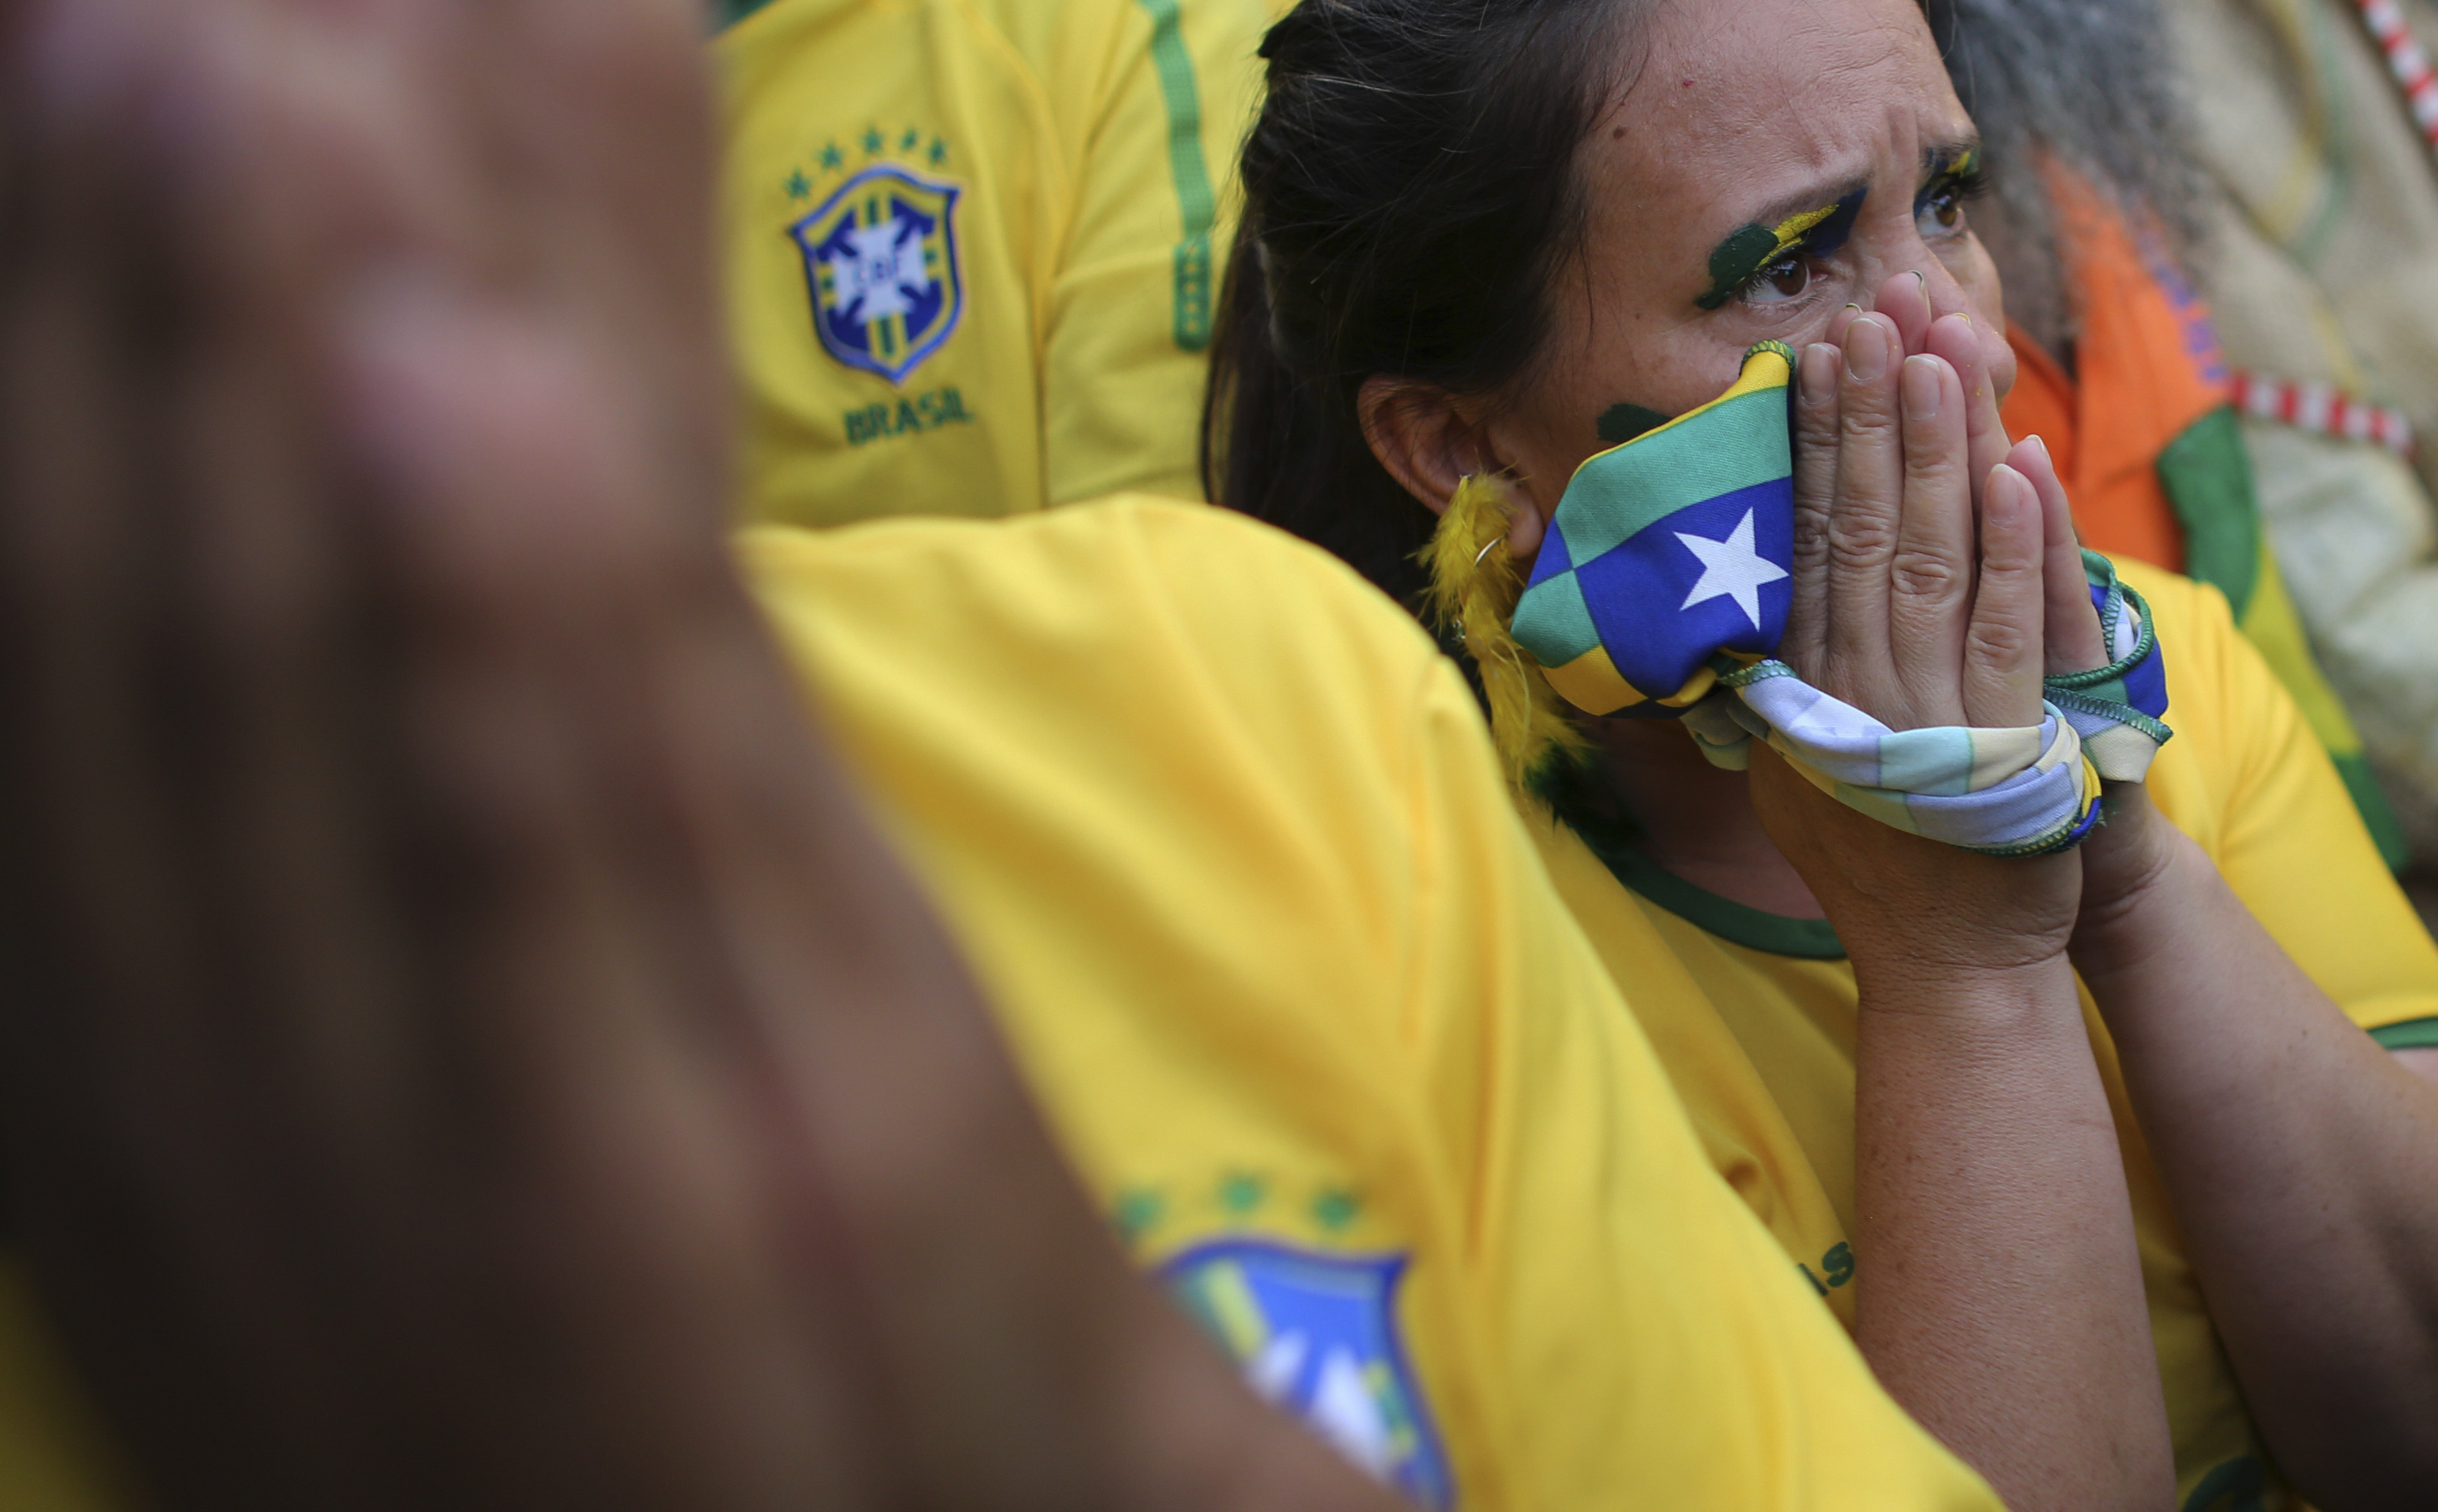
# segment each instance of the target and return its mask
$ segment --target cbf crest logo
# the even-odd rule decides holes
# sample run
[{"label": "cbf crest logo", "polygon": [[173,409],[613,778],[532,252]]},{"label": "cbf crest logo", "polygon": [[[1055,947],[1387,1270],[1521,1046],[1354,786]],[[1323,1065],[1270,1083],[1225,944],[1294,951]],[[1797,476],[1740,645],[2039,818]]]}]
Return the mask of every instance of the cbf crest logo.
[{"label": "cbf crest logo", "polygon": [[1222,1240],[1187,1251],[1162,1268],[1162,1276],[1199,1323],[1230,1352],[1258,1394],[1296,1415],[1354,1464],[1425,1507],[1444,1512],[1455,1501],[1449,1470],[1421,1392],[1399,1344],[1393,1304],[1406,1260],[1401,1256],[1368,1257],[1316,1254],[1252,1240]]},{"label": "cbf crest logo", "polygon": [[961,188],[892,164],[875,164],[850,177],[820,208],[789,228],[805,259],[817,329],[822,345],[839,362],[900,382],[947,340],[962,314],[963,300],[953,218]]}]

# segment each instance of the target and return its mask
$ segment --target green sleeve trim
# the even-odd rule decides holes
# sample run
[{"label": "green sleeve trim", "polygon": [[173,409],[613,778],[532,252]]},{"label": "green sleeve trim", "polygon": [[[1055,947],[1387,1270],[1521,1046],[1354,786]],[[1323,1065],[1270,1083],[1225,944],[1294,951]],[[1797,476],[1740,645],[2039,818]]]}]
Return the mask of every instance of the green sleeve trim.
[{"label": "green sleeve trim", "polygon": [[1181,350],[1197,353],[1208,347],[1212,332],[1212,250],[1210,234],[1216,219],[1216,201],[1203,152],[1199,98],[1192,59],[1182,37],[1179,0],[1138,0],[1153,22],[1151,51],[1167,113],[1170,167],[1179,206],[1183,236],[1175,250],[1174,340]]},{"label": "green sleeve trim", "polygon": [[2251,600],[2257,578],[2262,540],[2254,482],[2235,410],[2223,405],[2194,422],[2160,453],[2156,465],[2162,486],[2183,531],[2187,576],[2220,589],[2239,623]]},{"label": "green sleeve trim", "polygon": [[2412,1048],[2438,1048],[2438,1017],[2427,1017],[2380,1027],[2368,1031],[2373,1039],[2384,1048],[2391,1051]]},{"label": "green sleeve trim", "polygon": [[2359,753],[2340,754],[2330,753],[2340,778],[2353,800],[2383,861],[2393,870],[2402,869],[2410,859],[2410,848],[2400,825],[2377,783],[2367,758]]},{"label": "green sleeve trim", "polygon": [[772,0],[709,0],[709,10],[711,28],[715,33],[729,28],[768,6]]},{"label": "green sleeve trim", "polygon": [[1770,955],[1807,959],[1843,959],[1847,956],[1831,924],[1824,920],[1799,920],[1769,913],[1714,894],[1674,875],[1633,848],[1596,839],[1579,830],[1586,844],[1623,886],[1652,904],[1729,942]]},{"label": "green sleeve trim", "polygon": [[2267,1471],[2259,1459],[2247,1455],[2217,1465],[2202,1477],[2182,1503],[2180,1512],[2262,1512],[2268,1488]]}]

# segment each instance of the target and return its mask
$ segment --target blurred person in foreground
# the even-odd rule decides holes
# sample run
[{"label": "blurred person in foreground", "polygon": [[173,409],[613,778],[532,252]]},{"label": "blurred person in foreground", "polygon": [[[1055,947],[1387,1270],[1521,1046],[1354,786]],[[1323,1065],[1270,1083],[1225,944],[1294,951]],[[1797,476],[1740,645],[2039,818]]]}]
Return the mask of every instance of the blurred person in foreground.
[{"label": "blurred person in foreground", "polygon": [[[1134,501],[1014,522],[760,532],[731,554],[700,84],[680,0],[14,0],[0,7],[0,701],[6,704],[0,1085],[15,1303],[0,1403],[10,1507],[1371,1507],[1386,1500],[1342,1459],[1421,1505],[1991,1509],[1989,1489],[1899,1412],[1700,1150],[1648,1046],[1537,865],[1464,687],[1422,632],[1324,556],[1228,514]],[[1971,1296],[1976,1214],[1920,1191],[1911,1262]],[[2071,1447],[2020,1505],[2064,1508],[2109,1469]],[[2021,1408],[2004,1377],[1927,1354],[1916,1372]],[[1316,1437],[1260,1406],[1184,1312]],[[1128,1271],[1097,1209],[1185,1310]],[[1984,1426],[2045,1441],[2038,1403]],[[2130,1268],[2090,1291],[2120,1308]]]}]

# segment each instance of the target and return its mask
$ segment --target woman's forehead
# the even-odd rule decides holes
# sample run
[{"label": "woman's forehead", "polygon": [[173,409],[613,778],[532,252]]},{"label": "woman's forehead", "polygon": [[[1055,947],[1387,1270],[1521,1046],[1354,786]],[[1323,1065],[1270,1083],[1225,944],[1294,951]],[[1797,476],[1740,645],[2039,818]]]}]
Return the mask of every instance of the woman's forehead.
[{"label": "woman's forehead", "polygon": [[1936,147],[1972,134],[1918,8],[1912,0],[1672,0],[1656,8],[1640,40],[1641,57],[1588,149],[1592,182],[1618,192],[1641,237],[1672,226],[1698,239],[1715,220],[1727,227],[1836,200],[1852,186],[1898,176],[1908,197],[1924,158]]}]

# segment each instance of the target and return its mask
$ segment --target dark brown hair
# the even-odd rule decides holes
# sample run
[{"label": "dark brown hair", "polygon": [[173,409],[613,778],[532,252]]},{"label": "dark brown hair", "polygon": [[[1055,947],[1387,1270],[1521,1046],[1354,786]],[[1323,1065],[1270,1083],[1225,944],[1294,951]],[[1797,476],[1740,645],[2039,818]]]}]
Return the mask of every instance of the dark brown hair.
[{"label": "dark brown hair", "polygon": [[1265,37],[1269,94],[1242,156],[1246,211],[1225,276],[1202,441],[1204,482],[1213,499],[1325,546],[1410,607],[1422,584],[1413,554],[1429,538],[1435,517],[1387,475],[1366,444],[1355,404],[1364,379],[1390,374],[1467,395],[1508,392],[1528,373],[1549,332],[1549,285],[1581,244],[1584,215],[1573,160],[1619,77],[1612,58],[1629,0],[1304,0]]}]

